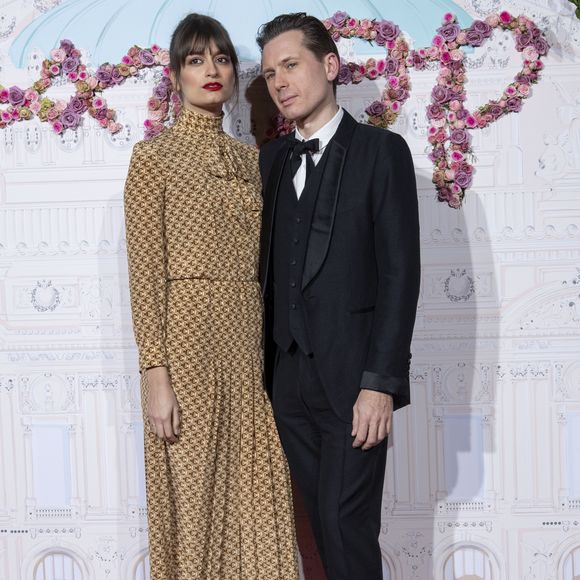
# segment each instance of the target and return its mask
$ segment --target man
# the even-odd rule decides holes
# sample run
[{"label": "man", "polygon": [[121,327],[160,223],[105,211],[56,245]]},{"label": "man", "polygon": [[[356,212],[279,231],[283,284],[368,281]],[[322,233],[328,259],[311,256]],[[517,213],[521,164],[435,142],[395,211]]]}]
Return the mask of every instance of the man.
[{"label": "man", "polygon": [[329,580],[370,580],[382,578],[379,542],[381,504],[387,446],[393,411],[409,403],[409,353],[420,282],[419,234],[416,186],[412,158],[404,140],[396,133],[360,124],[337,105],[335,93],[340,62],[335,44],[319,19],[300,13],[279,16],[261,28],[257,40],[262,52],[262,70],[270,95],[284,117],[296,122],[296,132],[265,145],[260,151],[260,165],[264,186],[261,273],[266,309],[267,359],[273,352],[272,400],[276,421],[292,474],[304,499],[318,546]]}]

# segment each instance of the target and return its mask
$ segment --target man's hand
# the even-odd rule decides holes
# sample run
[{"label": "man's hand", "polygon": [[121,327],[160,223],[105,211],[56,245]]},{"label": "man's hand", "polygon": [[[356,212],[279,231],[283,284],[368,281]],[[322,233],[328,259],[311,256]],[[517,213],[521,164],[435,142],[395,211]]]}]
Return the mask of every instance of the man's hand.
[{"label": "man's hand", "polygon": [[362,446],[362,450],[367,450],[375,446],[385,439],[389,433],[390,435],[393,410],[393,400],[391,395],[377,391],[362,388],[353,409],[353,427],[351,435],[355,438],[353,442],[353,447],[357,448]]},{"label": "man's hand", "polygon": [[169,373],[167,367],[156,367],[145,370],[148,387],[147,414],[151,432],[155,433],[161,440],[171,443],[175,443],[179,434],[179,426],[180,420],[178,403],[175,394],[171,385]]}]

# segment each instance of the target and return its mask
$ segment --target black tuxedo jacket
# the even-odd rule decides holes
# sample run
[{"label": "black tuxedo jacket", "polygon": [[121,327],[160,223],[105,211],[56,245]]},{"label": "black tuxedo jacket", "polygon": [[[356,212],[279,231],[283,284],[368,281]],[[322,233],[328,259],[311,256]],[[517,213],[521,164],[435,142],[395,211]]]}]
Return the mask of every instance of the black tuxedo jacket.
[{"label": "black tuxedo jacket", "polygon": [[[301,288],[306,308],[306,324],[320,377],[334,411],[345,421],[352,421],[352,409],[361,388],[379,390],[393,395],[395,410],[410,402],[409,376],[410,348],[420,284],[420,264],[418,208],[414,168],[409,148],[402,137],[393,132],[357,123],[346,111],[341,122],[325,153],[328,157],[317,198],[309,234]],[[272,292],[271,273],[273,221],[283,167],[290,152],[289,138],[281,137],[263,146],[260,151],[260,169],[262,177],[264,202],[261,241],[260,276],[265,305],[266,379],[269,391],[275,347],[272,343]]]}]

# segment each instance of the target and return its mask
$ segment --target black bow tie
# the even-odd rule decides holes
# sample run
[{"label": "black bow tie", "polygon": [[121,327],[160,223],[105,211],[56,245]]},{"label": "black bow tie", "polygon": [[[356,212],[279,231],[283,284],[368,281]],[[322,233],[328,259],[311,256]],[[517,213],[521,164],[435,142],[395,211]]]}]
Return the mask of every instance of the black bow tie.
[{"label": "black bow tie", "polygon": [[[292,176],[293,178],[298,170],[302,162],[301,156],[306,153],[313,153],[318,152],[320,147],[319,143],[319,139],[314,139],[303,141],[294,138],[291,140],[292,154],[291,164]],[[314,166],[311,155],[307,155],[306,160],[306,177],[307,179]]]}]

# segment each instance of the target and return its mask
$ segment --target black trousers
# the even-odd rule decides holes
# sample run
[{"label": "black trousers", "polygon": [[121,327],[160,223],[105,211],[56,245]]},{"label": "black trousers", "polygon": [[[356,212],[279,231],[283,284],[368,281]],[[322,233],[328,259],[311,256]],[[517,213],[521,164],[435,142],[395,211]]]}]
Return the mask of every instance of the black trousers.
[{"label": "black trousers", "polygon": [[329,580],[382,580],[382,564],[378,538],[380,531],[381,505],[387,449],[387,439],[368,451],[353,448],[352,425],[339,419],[332,410],[319,377],[313,355],[306,355],[294,345],[288,353],[278,349],[274,371],[273,390],[273,409],[282,444],[288,460],[291,474],[303,497],[320,554]]}]

